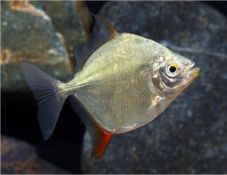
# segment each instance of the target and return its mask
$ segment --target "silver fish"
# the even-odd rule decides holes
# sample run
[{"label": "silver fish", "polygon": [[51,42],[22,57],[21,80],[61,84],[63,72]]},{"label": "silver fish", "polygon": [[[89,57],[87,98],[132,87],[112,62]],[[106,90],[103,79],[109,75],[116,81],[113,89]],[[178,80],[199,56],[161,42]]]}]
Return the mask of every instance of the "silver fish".
[{"label": "silver fish", "polygon": [[77,108],[74,102],[75,98],[80,102],[89,114],[89,117],[80,116],[82,120],[95,138],[94,150],[93,152],[96,158],[100,158],[103,154],[108,144],[111,139],[112,135],[128,132],[140,127],[148,123],[154,119],[168,107],[171,102],[175,100],[178,95],[199,75],[199,68],[194,68],[194,62],[169,50],[169,49],[154,41],[137,35],[126,33],[118,33],[109,22],[101,18],[97,18],[97,22],[90,40],[87,45],[80,46],[75,52],[77,63],[79,70],[71,81],[64,83],[54,79],[47,75],[28,63],[23,63],[22,66],[26,79],[38,103],[38,117],[44,139],[48,139],[53,132],[64,102],[68,96],[70,96],[73,107]]}]

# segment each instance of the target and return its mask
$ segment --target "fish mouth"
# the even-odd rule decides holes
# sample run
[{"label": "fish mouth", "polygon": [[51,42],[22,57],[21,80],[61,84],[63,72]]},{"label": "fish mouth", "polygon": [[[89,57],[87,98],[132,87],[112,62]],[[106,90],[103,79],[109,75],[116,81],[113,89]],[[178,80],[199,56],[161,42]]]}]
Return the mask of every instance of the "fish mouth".
[{"label": "fish mouth", "polygon": [[191,79],[193,80],[200,75],[199,74],[200,69],[198,67],[194,67],[195,63],[193,61],[190,66],[186,69],[185,74],[185,76],[183,76],[187,79]]},{"label": "fish mouth", "polygon": [[190,77],[188,78],[193,80],[199,76],[199,73],[200,69],[198,67],[194,67],[194,62],[193,64],[189,69],[187,75],[187,76]]},{"label": "fish mouth", "polygon": [[194,63],[191,63],[193,64],[189,67],[184,76],[184,80],[185,79],[183,83],[182,84],[180,89],[182,90],[189,86],[192,82],[193,80],[199,76],[200,69],[198,67],[194,67]]}]

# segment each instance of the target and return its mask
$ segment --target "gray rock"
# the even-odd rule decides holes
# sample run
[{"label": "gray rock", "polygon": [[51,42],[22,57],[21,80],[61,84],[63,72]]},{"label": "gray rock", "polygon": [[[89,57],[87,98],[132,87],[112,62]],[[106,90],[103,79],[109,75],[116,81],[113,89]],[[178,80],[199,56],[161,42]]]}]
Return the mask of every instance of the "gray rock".
[{"label": "gray rock", "polygon": [[6,174],[40,174],[46,173],[44,174],[54,173],[52,174],[59,173],[69,173],[68,171],[61,169],[50,164],[40,158],[33,147],[27,143],[15,139],[7,136],[1,136],[1,173]]},{"label": "gray rock", "polygon": [[63,36],[56,32],[53,26],[50,18],[45,12],[38,8],[32,5],[25,1],[21,1],[17,3],[3,2],[1,8],[1,39],[2,43],[1,54],[1,76],[2,80],[1,87],[4,92],[20,91],[24,91],[26,86],[23,76],[21,71],[20,62],[23,61],[29,62],[35,64],[39,67],[43,68],[46,72],[53,76],[62,80],[66,79],[70,75],[72,74],[72,69],[70,63],[69,57],[64,44]]},{"label": "gray rock", "polygon": [[85,21],[89,22],[90,20],[87,7],[86,7],[85,3],[81,2],[71,1],[56,1],[50,2],[46,1],[41,1],[37,2],[31,2],[38,7],[42,8],[45,12],[51,19],[54,26],[57,31],[63,35],[65,41],[66,47],[70,56],[71,59],[72,57],[72,53],[74,46],[80,42],[84,42],[86,38],[86,31],[88,30],[84,24]]},{"label": "gray rock", "polygon": [[200,77],[194,81],[192,85],[163,113],[148,125],[129,133],[114,137],[108,148],[104,157],[100,160],[96,160],[90,157],[90,140],[87,133],[84,140],[83,161],[83,168],[85,173],[227,173],[227,141],[226,137],[227,133],[227,58],[227,21],[223,16],[213,9],[202,3],[196,2],[108,2],[103,8],[99,14],[109,19],[120,32],[126,32],[138,34],[156,41],[165,45],[176,52],[181,54],[195,61],[197,66],[201,69]]}]

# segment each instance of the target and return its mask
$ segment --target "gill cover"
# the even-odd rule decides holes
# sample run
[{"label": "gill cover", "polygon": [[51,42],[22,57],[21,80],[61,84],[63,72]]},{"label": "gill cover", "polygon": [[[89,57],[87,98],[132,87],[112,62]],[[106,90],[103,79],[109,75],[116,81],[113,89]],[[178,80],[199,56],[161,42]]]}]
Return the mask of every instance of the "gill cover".
[{"label": "gill cover", "polygon": [[193,79],[191,72],[197,72],[197,76],[199,69],[197,68],[193,68],[194,66],[194,62],[184,57],[177,54],[172,54],[172,56],[171,57],[167,57],[163,56],[154,61],[155,62],[153,66],[153,74],[152,81],[155,87],[162,93],[174,93],[172,92],[183,90],[185,86],[185,84],[190,84],[191,82],[196,76],[195,75]]}]

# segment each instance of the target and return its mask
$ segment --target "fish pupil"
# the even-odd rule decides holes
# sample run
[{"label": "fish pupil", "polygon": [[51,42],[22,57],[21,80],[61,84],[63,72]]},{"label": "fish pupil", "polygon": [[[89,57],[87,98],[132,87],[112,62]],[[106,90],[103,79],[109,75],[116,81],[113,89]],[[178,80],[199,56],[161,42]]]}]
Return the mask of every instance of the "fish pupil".
[{"label": "fish pupil", "polygon": [[176,67],[174,66],[170,66],[169,69],[170,72],[172,73],[176,72]]}]

